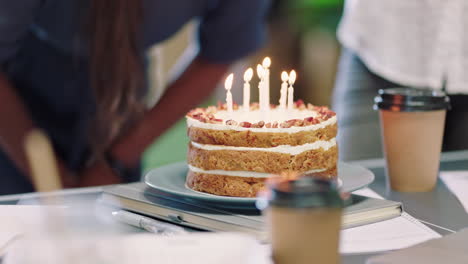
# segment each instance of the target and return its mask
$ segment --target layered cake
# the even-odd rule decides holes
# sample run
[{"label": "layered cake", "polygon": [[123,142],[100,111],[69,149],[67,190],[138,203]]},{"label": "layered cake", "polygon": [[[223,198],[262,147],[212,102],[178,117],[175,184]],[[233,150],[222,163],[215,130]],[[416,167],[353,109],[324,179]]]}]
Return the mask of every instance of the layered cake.
[{"label": "layered cake", "polygon": [[294,106],[287,109],[272,104],[268,111],[261,111],[257,103],[251,104],[248,111],[234,104],[229,110],[226,104],[194,109],[186,115],[189,139],[187,186],[194,190],[218,195],[244,197],[255,197],[258,192],[264,188],[266,179],[273,174],[281,174],[285,172],[295,172],[313,177],[331,178],[337,175],[337,160],[338,154],[336,141],[337,127],[337,119],[335,113],[327,108],[306,104],[300,100],[294,102]]}]

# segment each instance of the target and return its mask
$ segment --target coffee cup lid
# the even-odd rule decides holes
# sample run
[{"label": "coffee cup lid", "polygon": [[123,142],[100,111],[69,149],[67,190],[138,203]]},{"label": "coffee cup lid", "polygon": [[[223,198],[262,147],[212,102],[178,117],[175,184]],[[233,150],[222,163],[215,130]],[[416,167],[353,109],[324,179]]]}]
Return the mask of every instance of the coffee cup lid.
[{"label": "coffee cup lid", "polygon": [[425,111],[441,110],[450,108],[450,101],[448,96],[442,91],[426,89],[406,88],[392,88],[388,89],[383,89],[379,90],[379,95],[374,98],[374,109],[379,110],[385,110],[398,112]]},{"label": "coffee cup lid", "polygon": [[258,209],[263,209],[268,205],[279,207],[298,208],[339,208],[343,207],[343,201],[340,195],[339,191],[335,182],[330,180],[326,180],[314,179],[315,178],[305,176],[295,180],[288,180],[275,182],[269,185],[269,189],[268,196],[266,200],[267,204]]}]

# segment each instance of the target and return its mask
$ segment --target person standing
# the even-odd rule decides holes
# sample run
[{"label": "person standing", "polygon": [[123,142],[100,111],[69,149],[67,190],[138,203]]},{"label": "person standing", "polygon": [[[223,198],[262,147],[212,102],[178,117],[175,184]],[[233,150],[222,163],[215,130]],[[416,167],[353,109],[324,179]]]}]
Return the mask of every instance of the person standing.
[{"label": "person standing", "polygon": [[468,2],[462,0],[440,1],[418,0],[411,1],[401,0],[382,1],[364,0],[347,0],[338,32],[338,37],[343,47],[335,87],[332,106],[339,116],[339,131],[340,159],[351,160],[377,158],[382,156],[382,148],[380,140],[380,126],[377,112],[373,110],[373,100],[379,89],[398,87],[408,87],[443,90],[450,95],[452,108],[447,114],[443,150],[468,149],[468,73],[468,34],[466,30],[468,26]]}]

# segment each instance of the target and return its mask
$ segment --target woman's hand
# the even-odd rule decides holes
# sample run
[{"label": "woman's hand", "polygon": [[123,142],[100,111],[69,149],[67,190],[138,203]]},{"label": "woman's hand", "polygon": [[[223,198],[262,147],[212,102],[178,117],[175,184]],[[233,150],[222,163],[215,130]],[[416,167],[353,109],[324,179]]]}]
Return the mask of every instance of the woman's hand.
[{"label": "woman's hand", "polygon": [[122,179],[117,175],[114,172],[110,166],[104,161],[98,161],[91,166],[83,170],[80,175],[79,180],[78,187],[85,187],[105,185],[116,184],[122,183]]}]

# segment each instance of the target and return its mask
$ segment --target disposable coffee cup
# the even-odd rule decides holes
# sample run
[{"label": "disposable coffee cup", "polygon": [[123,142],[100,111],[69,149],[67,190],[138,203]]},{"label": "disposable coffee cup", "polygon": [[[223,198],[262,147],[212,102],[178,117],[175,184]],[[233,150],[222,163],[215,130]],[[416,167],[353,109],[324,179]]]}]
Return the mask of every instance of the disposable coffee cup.
[{"label": "disposable coffee cup", "polygon": [[436,185],[439,167],[446,112],[450,105],[449,99],[445,92],[425,89],[403,88],[393,88],[389,89],[379,90],[379,94],[375,99],[374,109],[379,110],[383,146],[386,163],[386,173],[391,189],[402,192],[422,192],[432,190]]},{"label": "disposable coffee cup", "polygon": [[290,181],[286,180],[269,183],[269,190],[262,200],[267,202],[261,208],[266,216],[274,263],[279,264],[293,263],[297,264],[324,263],[339,263],[339,255],[338,250],[343,202],[336,186],[332,181],[316,180],[310,177],[303,177],[297,180]]}]

